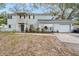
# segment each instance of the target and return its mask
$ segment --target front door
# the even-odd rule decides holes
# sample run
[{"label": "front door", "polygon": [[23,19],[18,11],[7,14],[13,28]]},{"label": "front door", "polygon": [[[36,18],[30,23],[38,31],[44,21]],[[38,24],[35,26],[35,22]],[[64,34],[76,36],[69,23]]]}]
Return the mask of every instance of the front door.
[{"label": "front door", "polygon": [[24,32],[24,24],[21,24],[21,32]]}]

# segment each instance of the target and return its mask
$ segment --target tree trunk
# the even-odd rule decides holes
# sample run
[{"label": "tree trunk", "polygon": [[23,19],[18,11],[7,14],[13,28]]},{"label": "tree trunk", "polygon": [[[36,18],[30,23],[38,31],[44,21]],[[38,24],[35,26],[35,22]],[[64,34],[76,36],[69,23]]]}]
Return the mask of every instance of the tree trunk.
[{"label": "tree trunk", "polygon": [[74,8],[71,12],[67,18],[67,19],[71,19],[69,18],[71,17],[73,13],[76,9]]},{"label": "tree trunk", "polygon": [[61,19],[64,19],[65,18],[64,15],[65,10],[66,9],[62,10]]},{"label": "tree trunk", "polygon": [[61,6],[61,19],[64,19],[64,15],[65,9],[65,4],[62,3]]}]

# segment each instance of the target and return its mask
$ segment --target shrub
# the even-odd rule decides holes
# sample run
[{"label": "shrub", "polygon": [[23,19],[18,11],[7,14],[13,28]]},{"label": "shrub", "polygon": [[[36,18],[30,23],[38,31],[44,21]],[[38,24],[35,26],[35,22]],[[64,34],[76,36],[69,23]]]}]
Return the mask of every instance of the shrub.
[{"label": "shrub", "polygon": [[28,32],[28,29],[27,26],[25,32]]},{"label": "shrub", "polygon": [[16,32],[15,28],[13,31],[12,29],[12,33],[15,33]]},{"label": "shrub", "polygon": [[36,32],[39,32],[39,29],[41,28],[37,27],[36,30]]},{"label": "shrub", "polygon": [[58,33],[59,33],[58,29],[57,32]]},{"label": "shrub", "polygon": [[29,32],[36,32],[36,30],[33,25],[30,25]]},{"label": "shrub", "polygon": [[43,33],[44,31],[43,27],[42,29],[41,29]]}]

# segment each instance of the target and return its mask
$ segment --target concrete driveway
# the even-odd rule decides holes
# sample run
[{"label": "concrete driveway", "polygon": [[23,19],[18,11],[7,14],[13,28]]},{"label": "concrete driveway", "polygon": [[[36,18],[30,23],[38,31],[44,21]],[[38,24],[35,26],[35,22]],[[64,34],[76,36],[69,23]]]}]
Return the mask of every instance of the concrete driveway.
[{"label": "concrete driveway", "polygon": [[79,51],[79,34],[75,33],[55,33],[55,35],[65,46],[66,47],[74,49],[75,51]]},{"label": "concrete driveway", "polygon": [[61,41],[63,42],[74,43],[79,44],[79,34],[71,33],[55,33],[56,37]]},{"label": "concrete driveway", "polygon": [[71,33],[70,35],[74,36],[79,38],[79,33]]}]

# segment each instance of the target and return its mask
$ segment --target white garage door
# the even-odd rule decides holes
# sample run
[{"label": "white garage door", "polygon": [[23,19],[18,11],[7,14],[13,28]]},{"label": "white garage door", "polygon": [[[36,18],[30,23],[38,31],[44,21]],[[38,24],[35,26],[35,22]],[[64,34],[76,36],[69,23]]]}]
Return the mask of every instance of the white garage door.
[{"label": "white garage door", "polygon": [[59,32],[70,32],[70,25],[59,25]]}]

